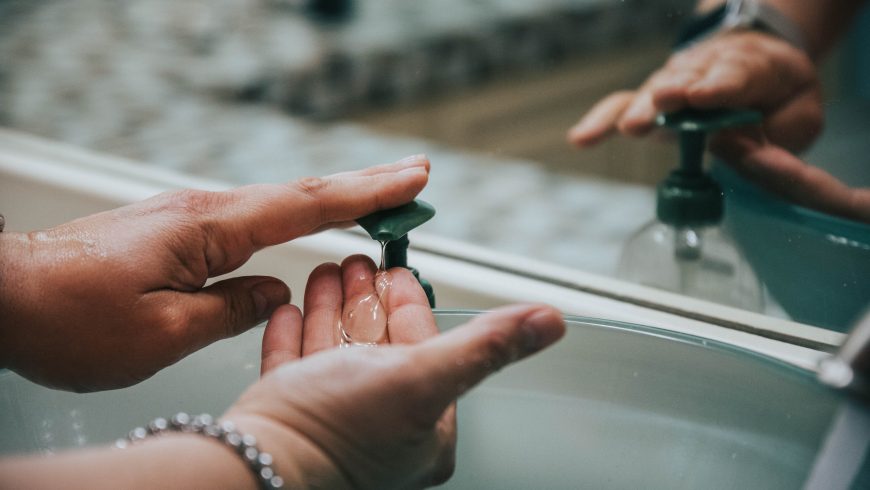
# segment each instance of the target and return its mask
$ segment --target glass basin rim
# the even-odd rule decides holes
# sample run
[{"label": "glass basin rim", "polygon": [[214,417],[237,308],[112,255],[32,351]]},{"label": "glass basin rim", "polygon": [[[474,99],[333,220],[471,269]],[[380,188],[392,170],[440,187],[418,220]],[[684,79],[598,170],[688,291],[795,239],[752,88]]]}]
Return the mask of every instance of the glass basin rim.
[{"label": "glass basin rim", "polygon": [[[572,324],[581,324],[598,328],[616,330],[673,341],[699,348],[715,351],[726,355],[746,357],[775,369],[783,369],[789,373],[816,383],[816,372],[748,348],[713,339],[653,326],[607,319],[563,314],[564,319],[569,329]],[[435,317],[442,316],[472,317],[486,312],[488,310],[462,309],[434,309]]]}]

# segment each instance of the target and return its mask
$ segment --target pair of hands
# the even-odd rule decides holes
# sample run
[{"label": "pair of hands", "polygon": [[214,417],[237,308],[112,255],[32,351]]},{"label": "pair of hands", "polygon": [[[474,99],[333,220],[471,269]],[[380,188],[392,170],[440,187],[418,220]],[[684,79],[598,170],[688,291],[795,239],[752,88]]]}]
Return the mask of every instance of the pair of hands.
[{"label": "pair of hands", "polygon": [[[351,256],[341,265],[325,264],[312,271],[304,296],[304,312],[289,304],[290,292],[282,281],[268,277],[232,278],[204,286],[208,278],[230,272],[244,263],[256,250],[410,201],[427,183],[429,162],[421,156],[366,170],[278,185],[247,186],[226,192],[184,191],[164,194],[130,206],[80,219],[49,230],[27,234],[0,233],[0,299],[0,358],[2,365],[43,384],[82,391],[122,387],[139,381],[211,342],[240,333],[271,316],[263,338],[262,379],[249,388],[223,417],[258,438],[260,447],[274,456],[274,465],[291,487],[356,488],[417,488],[445,481],[453,472],[456,432],[455,399],[490,374],[557,341],[564,333],[564,323],[556,309],[541,305],[521,305],[497,310],[440,336],[426,296],[409,270],[390,269],[392,285],[382,299],[387,312],[389,347],[338,349],[337,321],[353,299],[373,292],[376,268],[370,258]],[[86,457],[44,469],[49,477],[66,464],[77,479],[76,466],[90,463]],[[228,465],[238,464],[237,456],[226,454]]]},{"label": "pair of hands", "polygon": [[616,92],[596,104],[568,133],[568,140],[579,148],[597,144],[616,132],[632,136],[644,136],[654,129],[655,114],[689,108],[753,108],[761,111],[764,116],[762,131],[730,131],[718,133],[709,147],[746,178],[797,204],[848,218],[870,222],[870,189],[852,189],[825,172],[802,161],[793,154],[807,148],[820,133],[823,126],[823,115],[821,91],[814,64],[805,53],[776,37],[758,32],[740,31],[719,34],[673,54],[662,68],[653,73],[638,90]]}]

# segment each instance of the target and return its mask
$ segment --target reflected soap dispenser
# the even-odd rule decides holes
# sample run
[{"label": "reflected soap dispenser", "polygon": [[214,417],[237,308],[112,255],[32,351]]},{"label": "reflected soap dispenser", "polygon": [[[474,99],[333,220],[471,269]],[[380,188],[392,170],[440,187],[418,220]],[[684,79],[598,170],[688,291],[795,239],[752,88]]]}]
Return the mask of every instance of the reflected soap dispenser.
[{"label": "reflected soap dispenser", "polygon": [[703,169],[706,133],[725,128],[759,123],[762,115],[753,111],[709,110],[705,111],[686,110],[658,116],[657,124],[679,131],[680,163],[657,188],[656,219],[640,229],[626,243],[621,256],[617,273],[619,277],[633,282],[752,311],[761,311],[764,307],[763,287],[743,255],[721,227],[724,210],[724,198],[721,188]]}]

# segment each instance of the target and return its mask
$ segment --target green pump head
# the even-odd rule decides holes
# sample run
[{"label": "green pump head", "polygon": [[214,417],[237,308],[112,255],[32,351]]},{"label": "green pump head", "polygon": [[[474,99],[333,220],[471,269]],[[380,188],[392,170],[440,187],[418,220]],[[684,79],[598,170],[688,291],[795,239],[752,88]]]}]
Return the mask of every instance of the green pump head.
[{"label": "green pump head", "polygon": [[762,118],[759,112],[744,110],[700,110],[686,109],[675,113],[661,114],[657,117],[657,125],[679,130],[680,146],[680,163],[657,188],[657,217],[661,222],[674,226],[699,226],[716,224],[721,221],[724,208],[721,187],[702,169],[706,135],[721,129],[759,123]]},{"label": "green pump head", "polygon": [[433,206],[421,200],[415,200],[400,207],[379,211],[355,220],[375,241],[386,242],[384,254],[384,263],[385,268],[402,267],[410,269],[425,291],[431,307],[435,306],[434,290],[429,282],[419,277],[418,271],[407,264],[407,250],[410,242],[407,236],[410,231],[432,218],[436,214]]},{"label": "green pump head", "polygon": [[415,228],[423,224],[435,215],[435,210],[433,206],[421,200],[415,200],[399,207],[379,211],[355,220],[373,239],[382,242],[396,241]]}]

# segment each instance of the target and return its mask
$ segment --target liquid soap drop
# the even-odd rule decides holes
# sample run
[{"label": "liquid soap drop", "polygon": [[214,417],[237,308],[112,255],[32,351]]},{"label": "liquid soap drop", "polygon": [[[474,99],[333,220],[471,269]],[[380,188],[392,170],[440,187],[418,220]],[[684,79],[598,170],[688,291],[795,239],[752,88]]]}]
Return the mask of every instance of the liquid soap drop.
[{"label": "liquid soap drop", "polygon": [[[388,314],[385,304],[386,298],[391,286],[391,278],[389,273],[385,270],[384,257],[386,242],[381,242],[381,260],[373,281],[373,292],[361,294],[346,301],[338,327],[341,347],[360,346],[375,346],[388,341]],[[368,280],[364,276],[361,280]]]}]

